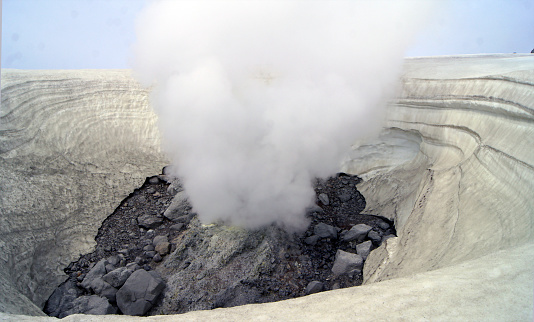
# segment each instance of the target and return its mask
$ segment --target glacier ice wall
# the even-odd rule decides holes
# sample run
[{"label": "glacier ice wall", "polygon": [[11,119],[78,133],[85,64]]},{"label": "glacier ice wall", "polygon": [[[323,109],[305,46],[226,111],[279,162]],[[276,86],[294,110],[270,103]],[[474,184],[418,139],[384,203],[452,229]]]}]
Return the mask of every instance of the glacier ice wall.
[{"label": "glacier ice wall", "polygon": [[122,199],[142,184],[147,176],[158,174],[166,163],[159,149],[159,134],[155,125],[156,117],[148,105],[148,92],[135,82],[128,71],[28,71],[3,69],[2,74],[2,102],[0,114],[0,279],[3,294],[0,298],[0,311],[35,314],[40,312],[31,303],[41,307],[58,283],[66,279],[62,269],[80,254],[91,250],[95,243],[94,238],[101,223],[118,205]]},{"label": "glacier ice wall", "polygon": [[[388,165],[373,162],[374,159],[388,160],[387,153],[377,158],[367,151],[354,151],[356,159],[346,164],[346,170],[366,175],[367,179],[360,187],[368,202],[367,212],[385,216],[395,221],[399,238],[392,239],[372,255],[365,268],[366,284],[448,266],[532,241],[534,237],[534,201],[531,197],[534,189],[534,56],[499,55],[495,56],[471,56],[407,59],[399,97],[389,108],[386,130],[381,139],[383,145],[396,146],[404,157]],[[369,165],[356,161],[364,158]],[[401,135],[409,139],[398,140]]]}]

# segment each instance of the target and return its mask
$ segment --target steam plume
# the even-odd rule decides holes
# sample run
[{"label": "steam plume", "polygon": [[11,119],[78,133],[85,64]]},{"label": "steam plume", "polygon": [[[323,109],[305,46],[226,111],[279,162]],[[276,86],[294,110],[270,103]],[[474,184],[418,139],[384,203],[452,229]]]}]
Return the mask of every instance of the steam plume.
[{"label": "steam plume", "polygon": [[417,24],[413,13],[422,10],[418,2],[385,1],[201,1],[156,1],[139,17],[135,52],[134,69],[143,85],[154,86],[152,104],[158,114],[166,152],[170,157],[201,220],[207,222],[219,220],[249,227],[255,227],[276,222],[290,229],[304,229],[307,225],[303,210],[313,202],[312,178],[334,175],[354,139],[374,134],[380,127],[384,103],[393,93],[402,62],[403,54]]}]

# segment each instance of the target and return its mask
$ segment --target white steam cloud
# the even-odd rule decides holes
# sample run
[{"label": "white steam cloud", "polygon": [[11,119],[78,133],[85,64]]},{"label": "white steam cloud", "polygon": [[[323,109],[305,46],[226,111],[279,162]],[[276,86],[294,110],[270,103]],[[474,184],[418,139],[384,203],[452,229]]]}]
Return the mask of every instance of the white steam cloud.
[{"label": "white steam cloud", "polygon": [[159,1],[149,6],[139,18],[135,51],[134,69],[142,84],[153,87],[152,103],[158,115],[166,151],[172,160],[195,210],[203,222],[222,221],[247,227],[257,227],[275,222],[289,229],[304,229],[307,225],[303,210],[313,202],[314,194],[311,184],[313,177],[325,177],[336,173],[351,145],[356,139],[376,133],[380,129],[384,103],[393,94],[402,63],[403,54],[418,24],[414,13],[422,11],[421,2],[386,1]]}]

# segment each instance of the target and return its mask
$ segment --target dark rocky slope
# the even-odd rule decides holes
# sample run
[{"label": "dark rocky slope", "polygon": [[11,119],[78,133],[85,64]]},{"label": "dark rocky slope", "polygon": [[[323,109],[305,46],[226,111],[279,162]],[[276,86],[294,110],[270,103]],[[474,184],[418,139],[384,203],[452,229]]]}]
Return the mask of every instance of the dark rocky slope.
[{"label": "dark rocky slope", "polygon": [[[317,179],[314,185],[317,197],[316,204],[306,210],[312,224],[303,234],[289,233],[274,225],[255,230],[247,230],[218,223],[203,225],[197,219],[178,180],[170,180],[165,174],[148,178],[143,186],[132,193],[103,223],[96,237],[97,245],[94,252],[80,256],[79,260],[70,264],[65,270],[69,277],[51,296],[44,309],[47,314],[60,317],[76,313],[106,314],[119,313],[136,315],[171,314],[199,310],[281,300],[326,290],[360,285],[362,281],[361,269],[369,251],[379,246],[382,241],[395,233],[392,223],[382,218],[360,213],[365,207],[365,200],[355,187],[360,181],[359,177],[340,174],[326,180]],[[153,284],[139,282],[141,275]]]}]

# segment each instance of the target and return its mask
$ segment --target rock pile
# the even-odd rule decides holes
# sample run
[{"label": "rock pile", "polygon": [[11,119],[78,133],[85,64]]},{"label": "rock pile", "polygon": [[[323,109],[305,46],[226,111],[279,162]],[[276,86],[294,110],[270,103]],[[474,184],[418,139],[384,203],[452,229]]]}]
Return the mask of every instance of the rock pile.
[{"label": "rock pile", "polygon": [[392,223],[379,217],[360,214],[365,206],[365,200],[355,187],[360,181],[358,177],[341,174],[326,180],[317,180],[314,185],[317,197],[316,204],[307,209],[307,214],[312,223],[304,234],[289,234],[275,226],[252,231],[221,225],[202,225],[194,218],[185,230],[175,239],[176,249],[158,269],[167,280],[166,294],[161,305],[154,310],[154,314],[171,314],[203,309],[276,301],[338,288],[360,285],[362,281],[361,271],[364,259],[372,249],[380,245],[381,241],[395,233]]},{"label": "rock pile", "polygon": [[[172,199],[182,189],[177,181],[174,185],[167,182],[168,178],[164,175],[148,178],[142,188],[138,189],[122,202],[115,212],[104,221],[96,237],[97,245],[93,253],[82,255],[79,260],[70,264],[64,271],[70,276],[51,296],[45,305],[44,312],[52,316],[61,317],[76,313],[97,314],[110,314],[145,315],[157,301],[165,286],[164,281],[158,273],[152,270],[152,264],[161,262],[175,246],[169,242],[169,238],[174,238],[187,222],[184,218],[173,220],[164,216],[168,213],[172,214]],[[189,213],[190,207],[187,202],[181,202],[180,213]]]},{"label": "rock pile", "polygon": [[94,265],[80,283],[76,285],[71,278],[59,287],[48,300],[45,309],[46,313],[52,316],[62,318],[69,315],[79,313],[100,315],[105,314],[117,314],[119,311],[128,315],[144,315],[155,303],[165,286],[164,282],[157,272],[153,271],[148,272],[135,263],[131,263],[124,266],[116,267],[120,262],[117,255],[107,259],[103,259]]},{"label": "rock pile", "polygon": [[308,212],[312,222],[302,239],[303,253],[309,256],[315,269],[315,279],[311,282],[320,282],[325,290],[354,286],[362,284],[362,271],[364,262],[371,250],[375,249],[385,240],[394,236],[396,232],[392,223],[384,218],[360,213],[365,207],[365,200],[355,187],[362,180],[356,176],[351,176],[341,173],[334,177],[324,180],[318,179],[315,183],[315,189],[317,197],[317,204],[309,208]]},{"label": "rock pile", "polygon": [[69,279],[57,289],[48,301],[44,311],[50,315],[60,317],[76,313],[145,315],[182,313],[187,311],[275,301],[343,287],[359,285],[362,281],[362,267],[370,251],[395,233],[392,223],[380,217],[361,214],[366,202],[356,188],[359,177],[339,174],[326,180],[317,180],[314,184],[317,197],[316,204],[306,210],[311,223],[307,231],[301,234],[290,234],[274,225],[253,231],[218,224],[202,225],[191,210],[185,193],[176,179],[171,183],[165,175],[149,178],[142,187],[131,194],[103,224],[96,238],[97,245],[93,253],[84,255],[66,269]]}]

